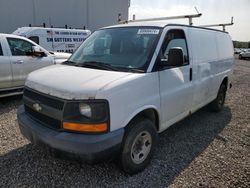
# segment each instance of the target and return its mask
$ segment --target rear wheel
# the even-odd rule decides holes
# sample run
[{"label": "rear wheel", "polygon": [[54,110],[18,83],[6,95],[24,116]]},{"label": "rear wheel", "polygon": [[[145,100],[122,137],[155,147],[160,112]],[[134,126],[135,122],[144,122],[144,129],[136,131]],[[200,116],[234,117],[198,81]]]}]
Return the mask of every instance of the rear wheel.
[{"label": "rear wheel", "polygon": [[128,130],[127,130],[124,138],[122,150],[120,155],[120,159],[119,161],[121,166],[124,171],[130,174],[134,174],[139,172],[143,170],[149,163],[153,155],[156,146],[157,140],[157,132],[155,127],[153,123],[149,119],[145,119],[139,118],[131,123],[129,126]]},{"label": "rear wheel", "polygon": [[226,88],[225,84],[222,84],[219,89],[216,99],[209,104],[209,108],[211,111],[218,112],[222,110],[225,102],[226,92]]},{"label": "rear wheel", "polygon": [[239,59],[243,59],[242,55],[239,55]]}]

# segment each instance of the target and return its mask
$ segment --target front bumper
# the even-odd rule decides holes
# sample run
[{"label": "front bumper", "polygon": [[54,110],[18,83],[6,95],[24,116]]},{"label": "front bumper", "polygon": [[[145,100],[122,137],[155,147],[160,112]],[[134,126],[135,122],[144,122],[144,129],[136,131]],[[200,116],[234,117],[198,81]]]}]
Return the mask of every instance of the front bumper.
[{"label": "front bumper", "polygon": [[58,153],[62,154],[68,158],[73,158],[80,159],[88,163],[95,163],[109,158],[115,156],[115,154],[119,152],[123,137],[124,133],[124,129],[121,129],[104,134],[94,135],[89,135],[76,133],[62,132],[56,131],[52,129],[48,128],[44,126],[40,123],[31,118],[26,114],[23,106],[20,106],[17,113],[17,117],[20,130],[23,135],[29,140],[36,145],[43,145],[50,149],[54,154]]}]

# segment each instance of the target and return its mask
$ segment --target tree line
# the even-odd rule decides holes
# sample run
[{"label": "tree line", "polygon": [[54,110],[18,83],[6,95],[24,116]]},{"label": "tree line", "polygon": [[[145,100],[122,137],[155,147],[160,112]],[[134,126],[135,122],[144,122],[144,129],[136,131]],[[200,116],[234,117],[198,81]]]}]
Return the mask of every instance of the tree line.
[{"label": "tree line", "polygon": [[233,42],[234,48],[250,48],[250,41],[248,42],[234,41]]}]

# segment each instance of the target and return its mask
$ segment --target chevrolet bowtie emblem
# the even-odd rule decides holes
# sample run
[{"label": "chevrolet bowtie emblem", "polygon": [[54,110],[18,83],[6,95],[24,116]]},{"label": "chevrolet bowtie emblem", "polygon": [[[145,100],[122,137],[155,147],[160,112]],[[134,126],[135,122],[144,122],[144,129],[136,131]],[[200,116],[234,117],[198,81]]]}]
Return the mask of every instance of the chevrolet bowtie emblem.
[{"label": "chevrolet bowtie emblem", "polygon": [[42,110],[42,106],[41,108],[40,104],[36,103],[32,105],[34,106],[33,107],[37,112],[38,110],[38,112]]}]

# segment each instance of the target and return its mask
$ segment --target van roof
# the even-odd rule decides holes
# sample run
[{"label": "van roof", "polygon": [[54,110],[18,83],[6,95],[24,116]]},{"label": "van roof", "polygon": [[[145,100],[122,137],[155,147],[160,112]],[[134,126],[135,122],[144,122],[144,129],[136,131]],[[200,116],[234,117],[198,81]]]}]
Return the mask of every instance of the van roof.
[{"label": "van roof", "polygon": [[72,29],[68,28],[67,29],[65,28],[57,28],[43,27],[21,27],[17,29],[29,30],[27,29],[35,29],[50,30],[69,30],[84,31],[90,31],[88,30],[71,28]]},{"label": "van roof", "polygon": [[82,31],[80,32],[85,32],[89,33],[90,31],[91,30],[77,29],[71,29],[67,28],[69,29],[63,28],[52,28],[36,27],[21,27],[19,28],[13,32],[13,34],[18,33],[25,33],[29,32],[33,30],[49,30],[64,31],[71,31],[73,32],[76,31],[74,32],[78,31],[76,32]]},{"label": "van roof", "polygon": [[128,27],[143,26],[159,27],[163,28],[164,26],[165,28],[166,22],[167,21],[146,21],[144,22],[130,22],[123,24],[119,24],[106,27],[103,28],[107,28],[122,27]]},{"label": "van roof", "polygon": [[209,30],[211,30],[225,33],[229,33],[221,30],[209,28],[196,26],[192,26],[183,24],[167,23],[166,21],[144,21],[142,22],[131,22],[123,24],[119,24],[106,27],[105,27],[101,29],[112,28],[129,27],[155,27],[164,28],[168,26],[174,26],[189,27],[202,29]]}]

